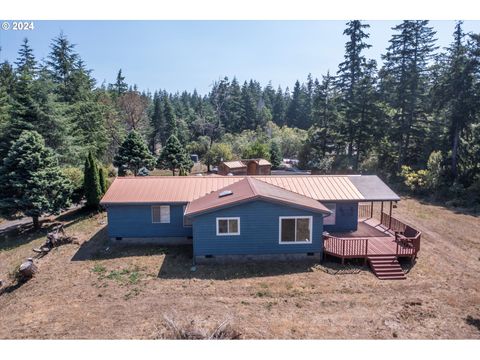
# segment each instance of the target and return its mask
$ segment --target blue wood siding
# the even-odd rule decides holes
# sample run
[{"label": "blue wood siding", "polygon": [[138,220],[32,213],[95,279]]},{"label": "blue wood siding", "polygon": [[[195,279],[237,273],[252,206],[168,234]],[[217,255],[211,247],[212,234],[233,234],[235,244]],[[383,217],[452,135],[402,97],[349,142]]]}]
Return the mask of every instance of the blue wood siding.
[{"label": "blue wood siding", "polygon": [[[254,255],[307,253],[312,252],[321,253],[323,248],[323,216],[317,213],[263,201],[254,201],[208,213],[199,215],[193,219],[193,244],[195,256],[216,255]],[[279,216],[312,216],[313,223],[312,236],[312,244],[279,244]],[[240,235],[216,236],[216,217],[240,217]]]},{"label": "blue wood siding", "polygon": [[152,223],[151,205],[122,205],[110,206],[107,208],[108,220],[108,229],[109,237],[133,237],[137,238],[158,237],[183,237],[192,236],[192,227],[183,227],[183,208],[184,204],[154,204],[157,205],[170,205],[170,223]]},{"label": "blue wood siding", "polygon": [[324,225],[324,230],[328,232],[339,232],[356,230],[358,222],[358,202],[337,202],[336,205],[336,221],[335,225]]}]

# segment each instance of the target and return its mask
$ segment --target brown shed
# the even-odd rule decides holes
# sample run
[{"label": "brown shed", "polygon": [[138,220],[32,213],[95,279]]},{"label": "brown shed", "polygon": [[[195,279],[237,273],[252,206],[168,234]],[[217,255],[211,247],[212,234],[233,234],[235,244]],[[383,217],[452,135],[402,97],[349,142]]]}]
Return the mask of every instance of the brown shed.
[{"label": "brown shed", "polygon": [[268,161],[264,159],[252,159],[248,160],[244,160],[244,161],[247,165],[247,175],[270,175],[271,173],[271,163]]},{"label": "brown shed", "polygon": [[234,175],[246,175],[247,173],[247,165],[246,165],[241,161],[229,161],[227,162],[222,162],[218,167],[218,174],[221,175],[227,175],[230,173]]}]

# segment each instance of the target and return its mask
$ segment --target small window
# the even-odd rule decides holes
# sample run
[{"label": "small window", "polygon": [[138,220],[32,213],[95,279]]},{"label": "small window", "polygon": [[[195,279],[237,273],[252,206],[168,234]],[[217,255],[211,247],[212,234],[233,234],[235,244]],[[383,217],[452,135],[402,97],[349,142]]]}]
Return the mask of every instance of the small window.
[{"label": "small window", "polygon": [[280,217],[279,222],[279,243],[312,243],[312,216],[305,216],[303,217]]},{"label": "small window", "polygon": [[230,235],[240,235],[240,218],[236,217],[231,217],[229,218],[217,218],[216,221],[216,232],[217,236]]},{"label": "small window", "polygon": [[332,212],[331,214],[324,217],[324,222],[323,220],[324,225],[335,225],[336,223],[336,204],[334,203],[325,203],[324,205]]},{"label": "small window", "polygon": [[152,206],[152,223],[170,223],[170,206],[168,205],[164,205],[160,206]]},{"label": "small window", "polygon": [[186,227],[191,227],[192,225],[192,219],[190,217],[186,216],[185,217],[185,213],[187,205],[184,205],[183,208],[183,226]]}]

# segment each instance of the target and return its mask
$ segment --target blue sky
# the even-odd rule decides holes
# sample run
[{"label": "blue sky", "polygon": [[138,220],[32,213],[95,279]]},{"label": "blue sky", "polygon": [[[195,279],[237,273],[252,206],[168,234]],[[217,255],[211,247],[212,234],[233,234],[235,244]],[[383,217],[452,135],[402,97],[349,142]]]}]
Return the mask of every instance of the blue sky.
[{"label": "blue sky", "polygon": [[[346,39],[342,34],[346,21],[317,21],[36,21],[34,31],[0,30],[0,60],[14,61],[23,38],[27,36],[38,60],[48,56],[50,40],[63,31],[72,42],[78,44],[76,48],[99,84],[105,81],[109,83],[114,81],[117,71],[121,68],[129,84],[137,84],[140,90],[166,89],[171,92],[196,89],[203,95],[210,90],[212,82],[224,76],[235,77],[241,82],[253,78],[266,85],[271,79],[273,86],[292,87],[296,79],[304,80],[309,72],[316,78],[329,71],[335,73],[339,63],[343,60],[344,46]],[[400,21],[367,21],[371,25],[369,41],[372,46],[365,54],[380,61],[380,55],[384,52],[392,33],[391,28]],[[437,32],[438,45],[444,47],[450,43],[454,25],[454,20],[430,22]],[[465,21],[464,26],[465,31],[480,32],[480,21]]]}]

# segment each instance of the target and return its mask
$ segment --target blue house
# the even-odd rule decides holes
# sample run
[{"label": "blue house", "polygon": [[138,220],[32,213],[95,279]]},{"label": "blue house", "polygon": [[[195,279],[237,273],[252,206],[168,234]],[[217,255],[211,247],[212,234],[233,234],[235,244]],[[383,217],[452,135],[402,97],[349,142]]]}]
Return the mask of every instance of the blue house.
[{"label": "blue house", "polygon": [[238,256],[301,256],[322,255],[324,247],[322,234],[328,233],[357,231],[358,222],[358,206],[359,202],[396,201],[400,198],[376,176],[353,176],[287,175],[283,176],[205,176],[183,177],[127,177],[115,179],[101,202],[108,214],[108,233],[113,242],[122,243],[192,244],[194,259],[216,258]]}]

